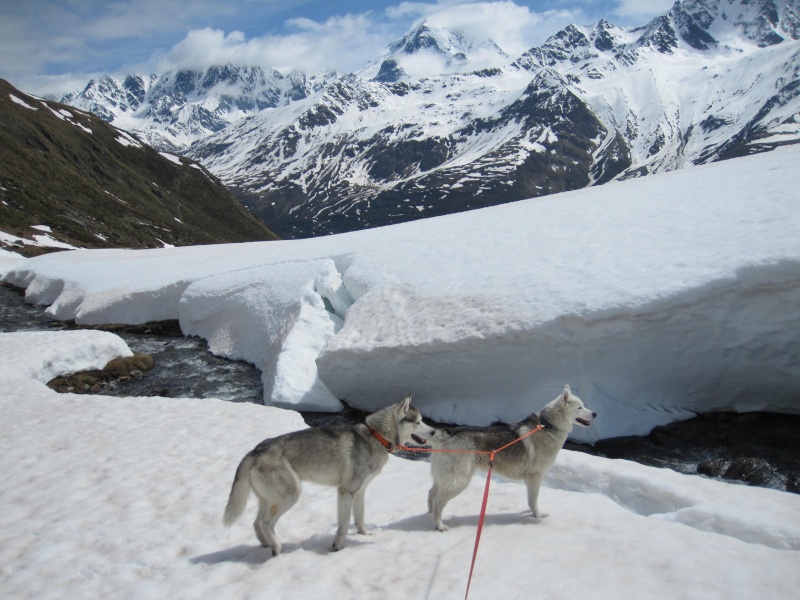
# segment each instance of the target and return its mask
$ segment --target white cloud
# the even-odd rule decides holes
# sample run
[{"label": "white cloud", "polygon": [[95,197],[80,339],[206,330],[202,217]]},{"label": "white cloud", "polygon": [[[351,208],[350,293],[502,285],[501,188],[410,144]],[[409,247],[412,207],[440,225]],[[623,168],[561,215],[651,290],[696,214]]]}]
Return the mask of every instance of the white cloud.
[{"label": "white cloud", "polygon": [[386,44],[385,32],[372,19],[369,14],[349,15],[333,17],[322,23],[303,18],[293,19],[286,23],[289,33],[282,35],[269,35],[248,39],[241,32],[235,31],[227,34],[220,30],[208,28],[190,31],[186,37],[158,60],[158,68],[200,68],[214,64],[234,63],[270,67],[285,73],[295,70],[306,71],[316,71],[328,69],[345,71],[359,69],[368,58],[380,52]]},{"label": "white cloud", "polygon": [[[370,7],[370,11],[312,19],[307,16],[325,14],[325,9],[309,0],[171,0],[118,0],[114,2],[38,0],[34,2],[0,3],[0,75],[25,90],[42,94],[64,91],[70,80],[87,81],[90,73],[154,72],[166,68],[199,68],[230,62],[276,68],[282,72],[323,70],[358,71],[423,18],[477,40],[493,39],[512,59],[570,23],[588,24],[602,17],[621,25],[641,23],[669,9],[673,0],[575,0],[470,2],[465,0],[405,1],[386,7],[385,0],[375,0],[373,4],[353,3],[359,7]],[[282,20],[274,20],[274,14],[285,15]],[[301,15],[284,20],[288,14]]]},{"label": "white cloud", "polygon": [[507,1],[470,3],[443,1],[436,3],[405,2],[387,9],[382,13],[371,12],[332,17],[323,22],[305,18],[295,18],[284,23],[288,33],[267,35],[248,39],[239,31],[227,33],[218,29],[207,28],[193,30],[157,61],[159,70],[182,68],[199,69],[212,64],[236,63],[275,68],[284,73],[296,70],[306,71],[335,70],[345,72],[358,70],[380,54],[390,42],[400,37],[416,22],[426,20],[432,24],[453,30],[478,41],[491,39],[513,59],[581,15],[579,11],[562,10],[539,13]]},{"label": "white cloud", "polygon": [[427,19],[430,23],[456,31],[472,39],[491,39],[510,55],[515,56],[542,42],[546,37],[554,33],[560,28],[577,19],[581,14],[576,11],[564,10],[540,12],[533,12],[527,7],[518,5],[510,1],[487,2],[448,7],[428,15]]},{"label": "white cloud", "polygon": [[631,19],[642,24],[646,20],[665,13],[674,5],[675,0],[618,0],[616,8],[613,9],[613,13],[621,17]]},{"label": "white cloud", "polygon": [[53,0],[37,0],[24,2],[0,2],[0,75],[22,89],[41,94],[57,94],[67,90],[67,82],[73,77],[84,85],[89,77],[118,70],[129,72],[142,65],[146,71],[151,56],[169,46],[189,29],[208,22],[234,21],[238,16],[256,14],[262,18],[272,10],[290,4],[292,0],[239,0],[228,2],[213,0],[118,0],[111,2],[100,0],[75,0],[68,2]]}]

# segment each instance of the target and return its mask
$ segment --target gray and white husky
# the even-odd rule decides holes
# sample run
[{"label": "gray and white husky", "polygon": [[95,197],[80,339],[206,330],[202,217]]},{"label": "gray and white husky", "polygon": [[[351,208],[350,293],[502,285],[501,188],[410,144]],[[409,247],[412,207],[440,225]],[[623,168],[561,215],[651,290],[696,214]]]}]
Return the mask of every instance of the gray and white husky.
[{"label": "gray and white husky", "polygon": [[338,528],[331,549],[339,550],[343,547],[352,513],[358,533],[366,535],[365,516],[365,492],[368,485],[388,461],[388,454],[395,446],[413,443],[424,445],[435,430],[423,423],[420,413],[410,403],[410,394],[404,400],[367,416],[366,423],[353,423],[311,428],[264,440],[243,458],[237,469],[223,519],[225,525],[230,526],[240,517],[246,506],[251,488],[258,498],[259,506],[254,525],[256,535],[263,546],[271,548],[274,556],[281,553],[281,544],[274,532],[276,522],[299,499],[302,480],[338,487]]},{"label": "gray and white husky", "polygon": [[[534,517],[541,518],[548,516],[538,508],[538,497],[543,477],[555,461],[556,456],[575,424],[586,427],[590,426],[596,414],[585,407],[581,399],[572,393],[567,384],[559,397],[548,403],[538,414],[534,413],[514,424],[499,424],[486,427],[461,426],[439,429],[431,444],[434,449],[494,451],[513,441],[542,424],[543,429],[508,447],[495,455],[493,470],[507,478],[524,481],[527,486],[529,505]],[[429,492],[428,507],[433,516],[435,528],[445,532],[448,528],[442,521],[442,512],[446,504],[465,489],[478,468],[488,471],[489,455],[462,453],[435,453],[431,454],[431,470],[433,478],[433,485]]]}]

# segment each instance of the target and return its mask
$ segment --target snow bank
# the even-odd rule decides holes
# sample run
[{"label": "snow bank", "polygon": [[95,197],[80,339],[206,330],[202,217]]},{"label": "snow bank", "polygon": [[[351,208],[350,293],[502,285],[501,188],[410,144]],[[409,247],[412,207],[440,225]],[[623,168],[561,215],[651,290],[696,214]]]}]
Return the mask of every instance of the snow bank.
[{"label": "snow bank", "polygon": [[342,410],[343,406],[319,381],[314,361],[326,342],[341,328],[342,318],[336,315],[329,299],[330,313],[325,304],[328,296],[336,300],[341,287],[341,278],[332,260],[327,259],[300,263],[285,263],[208,277],[189,286],[181,298],[180,322],[182,331],[189,335],[198,335],[208,340],[209,350],[217,355],[250,362],[262,371],[265,397],[278,404],[299,410],[334,411]]},{"label": "snow bank", "polygon": [[[208,399],[126,398],[56,394],[40,382],[51,373],[100,364],[124,349],[108,332],[0,333],[0,450],[5,464],[0,494],[0,576],[4,598],[245,598],[268,597],[313,600],[320,598],[464,598],[485,479],[479,477],[446,508],[447,534],[435,531],[425,506],[430,480],[428,463],[391,458],[366,495],[366,520],[372,536],[350,535],[343,551],[328,553],[336,527],[336,490],[306,484],[297,505],[282,518],[276,530],[284,542],[284,554],[274,558],[257,544],[251,524],[256,508],[252,497],[243,518],[227,530],[220,521],[237,463],[262,439],[305,427],[298,413],[270,407]],[[793,598],[799,586],[800,496],[761,488],[751,488],[562,450],[544,485],[539,501],[550,516],[538,523],[527,516],[525,486],[494,477],[470,597],[521,599],[536,594],[546,598],[728,598]]]},{"label": "snow bank", "polygon": [[796,169],[800,148],[788,147],[766,154],[475,211],[379,229],[308,240],[134,251],[78,251],[29,259],[7,273],[5,280],[27,288],[28,300],[50,305],[52,316],[88,323],[180,319],[185,331],[209,339],[214,352],[251,361],[263,370],[267,404],[337,410],[339,398],[370,411],[410,391],[425,415],[439,420],[478,424],[519,419],[544,405],[567,383],[600,415],[593,429],[576,432],[576,440],[645,433],[654,426],[689,417],[695,411],[732,410],[800,411],[800,350],[797,307],[800,303],[800,201],[796,192]]},{"label": "snow bank", "polygon": [[0,276],[4,275],[10,269],[18,264],[24,257],[17,253],[2,249],[0,249]]},{"label": "snow bank", "polygon": [[45,384],[56,377],[92,369],[102,369],[110,361],[116,358],[133,356],[132,352],[121,338],[109,332],[82,331],[34,332],[27,332],[23,334],[0,334],[0,380],[6,383],[32,380]]}]

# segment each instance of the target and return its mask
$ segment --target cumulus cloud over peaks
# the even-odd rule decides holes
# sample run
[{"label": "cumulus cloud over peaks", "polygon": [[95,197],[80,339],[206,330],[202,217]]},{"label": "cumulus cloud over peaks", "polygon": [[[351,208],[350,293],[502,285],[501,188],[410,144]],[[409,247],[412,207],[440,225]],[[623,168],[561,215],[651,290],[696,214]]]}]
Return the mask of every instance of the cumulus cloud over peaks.
[{"label": "cumulus cloud over peaks", "polygon": [[356,71],[380,54],[390,42],[401,37],[412,27],[425,21],[432,26],[452,30],[477,43],[493,41],[512,59],[542,41],[556,30],[581,17],[582,12],[573,10],[553,10],[539,13],[510,1],[468,3],[447,1],[436,3],[402,3],[379,12],[375,11],[331,17],[322,22],[303,17],[286,20],[283,32],[248,38],[239,31],[228,32],[207,27],[190,31],[181,41],[160,57],[157,65],[160,70],[188,68],[199,69],[212,65],[231,63],[274,68],[285,73],[298,70],[310,72],[323,70]]},{"label": "cumulus cloud over peaks", "polygon": [[658,14],[662,14],[668,11],[675,4],[675,0],[619,0],[613,10],[613,14],[623,18],[628,18],[642,20],[648,19]]},{"label": "cumulus cloud over peaks", "polygon": [[526,6],[521,6],[509,0],[498,2],[481,2],[468,4],[451,2],[441,2],[436,4],[422,3],[403,3],[386,11],[390,17],[412,16],[433,26],[457,32],[469,39],[477,42],[492,40],[509,55],[513,57],[522,53],[541,42],[560,28],[576,20],[581,20],[583,12],[576,10],[550,10],[536,13]]},{"label": "cumulus cloud over peaks", "polygon": [[493,2],[471,2],[467,0],[447,0],[396,3],[392,0],[355,0],[346,6],[351,12],[341,15],[338,3],[290,2],[286,0],[230,0],[223,3],[212,0],[121,0],[112,3],[93,0],[67,3],[45,0],[38,2],[0,3],[0,55],[9,58],[0,65],[0,75],[28,91],[41,94],[64,93],[68,74],[84,82],[98,74],[125,75],[132,72],[148,73],[181,68],[198,69],[228,63],[274,68],[284,73],[295,71],[316,72],[326,70],[357,72],[381,55],[388,46],[424,20],[436,27],[447,28],[478,44],[491,40],[512,60],[570,23],[588,24],[605,17],[619,25],[639,25],[669,9],[673,0],[500,0]]},{"label": "cumulus cloud over peaks", "polygon": [[208,28],[190,31],[186,36],[159,60],[159,69],[191,68],[197,69],[213,65],[231,63],[274,68],[284,73],[297,70],[302,71],[336,70],[345,71],[354,70],[363,65],[363,57],[378,54],[385,44],[385,29],[376,25],[368,14],[348,15],[331,18],[321,23],[305,18],[292,19],[286,22],[287,33],[266,35],[249,39],[239,31],[227,33],[221,30]]}]

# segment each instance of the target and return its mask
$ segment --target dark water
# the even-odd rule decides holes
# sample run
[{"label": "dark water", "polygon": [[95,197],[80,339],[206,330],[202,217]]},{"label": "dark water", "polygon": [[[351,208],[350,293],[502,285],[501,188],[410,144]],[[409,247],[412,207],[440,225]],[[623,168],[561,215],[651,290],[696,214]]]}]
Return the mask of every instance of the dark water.
[{"label": "dark water", "polygon": [[[103,394],[118,396],[152,396],[205,398],[212,397],[229,401],[263,403],[263,390],[260,371],[249,363],[216,357],[208,352],[205,340],[195,337],[182,337],[177,324],[167,324],[157,327],[145,327],[114,331],[118,335],[123,338],[132,351],[153,356],[156,365],[142,377],[116,381],[113,387],[103,389]],[[0,286],[0,332],[55,330],[74,328],[71,324],[52,320],[44,313],[44,307],[27,304],[19,291],[5,286]]]},{"label": "dark water", "polygon": [[[800,416],[763,413],[734,414],[716,413],[655,429],[649,436],[635,436],[603,440],[592,446],[567,443],[566,448],[610,458],[623,458],[652,466],[669,468],[684,473],[713,477],[728,481],[800,493]],[[263,403],[263,389],[259,371],[249,363],[232,361],[213,356],[202,339],[182,336],[175,322],[115,330],[134,352],[152,355],[156,366],[141,377],[115,382],[115,388],[102,389],[104,394],[122,396],[213,397],[229,401]],[[53,321],[46,316],[43,307],[28,305],[18,290],[0,285],[0,332],[67,329],[74,325]],[[362,420],[364,414],[351,409],[340,414],[307,413],[303,415],[308,425],[317,426],[333,422]],[[410,453],[406,458],[425,459],[425,454]]]}]

